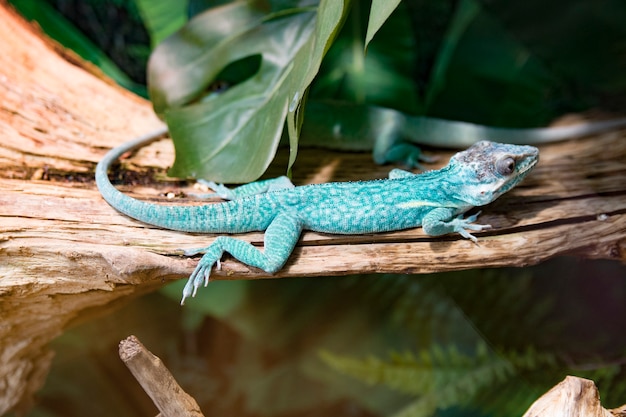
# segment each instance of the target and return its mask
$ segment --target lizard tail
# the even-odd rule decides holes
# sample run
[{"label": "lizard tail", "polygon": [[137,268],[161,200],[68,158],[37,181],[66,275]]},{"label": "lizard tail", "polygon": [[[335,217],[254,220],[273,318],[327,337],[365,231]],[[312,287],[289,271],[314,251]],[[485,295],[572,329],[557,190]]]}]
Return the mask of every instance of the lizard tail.
[{"label": "lizard tail", "polygon": [[135,199],[119,191],[109,180],[108,171],[111,165],[124,154],[144,146],[158,139],[167,133],[167,127],[163,127],[151,133],[136,138],[109,151],[97,165],[95,172],[95,178],[97,186],[104,200],[116,210],[132,218],[151,225],[167,229],[188,232],[213,233],[238,233],[256,230],[264,230],[266,221],[258,213],[260,208],[265,212],[271,210],[271,206],[263,206],[264,200],[257,198],[246,199],[216,204],[207,204],[199,206],[178,205],[174,206],[164,206]]}]

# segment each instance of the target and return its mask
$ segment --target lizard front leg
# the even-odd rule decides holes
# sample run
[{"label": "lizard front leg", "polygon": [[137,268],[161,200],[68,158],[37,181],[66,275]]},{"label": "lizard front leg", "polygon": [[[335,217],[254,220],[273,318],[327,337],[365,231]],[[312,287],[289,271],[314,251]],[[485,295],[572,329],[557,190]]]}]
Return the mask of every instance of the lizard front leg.
[{"label": "lizard front leg", "polygon": [[472,224],[476,220],[480,212],[468,217],[464,219],[462,214],[455,217],[455,210],[450,208],[440,207],[442,208],[435,208],[425,215],[422,221],[422,227],[425,233],[432,236],[442,235],[457,232],[462,236],[476,243],[478,239],[466,230],[480,231],[491,227],[490,225]]},{"label": "lizard front leg", "polygon": [[220,260],[224,252],[227,252],[240,261],[248,265],[259,268],[269,273],[273,273],[277,271],[285,264],[300,236],[302,229],[302,224],[296,215],[289,213],[279,213],[271,222],[264,235],[264,250],[262,251],[247,242],[227,236],[219,236],[209,247],[187,251],[186,254],[205,253],[199,262],[184,288],[181,304],[184,304],[185,299],[196,294],[197,290],[202,284],[207,285],[212,267]]}]

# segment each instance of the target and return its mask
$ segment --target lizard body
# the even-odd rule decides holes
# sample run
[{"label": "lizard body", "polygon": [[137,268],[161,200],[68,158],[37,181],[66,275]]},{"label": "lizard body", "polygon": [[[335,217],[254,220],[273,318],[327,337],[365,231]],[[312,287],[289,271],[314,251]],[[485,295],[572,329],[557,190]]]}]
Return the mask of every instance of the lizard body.
[{"label": "lizard body", "polygon": [[422,226],[427,234],[434,236],[455,232],[476,241],[469,231],[480,231],[490,226],[473,224],[478,214],[463,219],[462,214],[474,207],[486,205],[518,184],[538,161],[538,150],[530,146],[506,145],[483,141],[453,156],[447,166],[439,170],[418,174],[396,169],[391,171],[388,179],[369,181],[318,184],[295,187],[279,178],[280,186],[272,188],[273,180],[259,181],[260,187],[241,186],[255,191],[231,194],[235,199],[227,202],[197,206],[163,206],[134,199],[118,191],[109,181],[107,172],[110,165],[123,154],[140,147],[156,139],[155,135],[146,135],[112,150],[98,163],[96,170],[96,181],[103,198],[117,210],[139,221],[164,228],[187,232],[214,233],[240,233],[265,230],[263,251],[244,241],[228,236],[219,236],[209,247],[187,251],[186,254],[204,253],[183,291],[182,304],[188,296],[193,296],[202,283],[207,283],[212,266],[219,263],[224,252],[228,252],[243,263],[274,273],[284,265],[294,248],[303,229],[334,234],[356,234],[392,231]]}]

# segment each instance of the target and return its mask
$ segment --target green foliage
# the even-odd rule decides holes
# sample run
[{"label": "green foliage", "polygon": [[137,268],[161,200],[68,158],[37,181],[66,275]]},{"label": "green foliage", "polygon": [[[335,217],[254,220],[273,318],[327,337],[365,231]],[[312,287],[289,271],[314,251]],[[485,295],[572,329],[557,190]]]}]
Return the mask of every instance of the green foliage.
[{"label": "green foliage", "polygon": [[[218,280],[211,283],[211,291],[207,291],[199,292],[195,297],[197,301],[192,304],[185,310],[195,311],[207,315],[219,318],[224,318],[229,316],[239,305],[245,297],[247,292],[246,281],[220,281]],[[170,298],[179,302],[186,280],[179,280],[162,288],[161,292]]]},{"label": "green foliage", "polygon": [[[413,77],[416,64],[415,45],[406,8],[403,4],[398,5],[399,10],[387,17],[387,23],[378,29],[375,40],[366,45],[364,41],[366,31],[370,30],[367,9],[362,2],[354,2],[342,30],[337,37],[325,58],[319,73],[312,84],[310,98],[316,102],[315,112],[308,112],[306,117],[315,119],[317,125],[335,125],[331,122],[336,111],[335,105],[320,106],[322,102],[342,103],[349,107],[368,106],[372,105],[396,109],[409,114],[421,114],[421,102]],[[364,129],[371,127],[376,128],[378,123],[373,117],[360,121]],[[369,22],[374,18],[374,3],[369,14]],[[364,52],[366,46],[368,47],[366,55]]]},{"label": "green foliage", "polygon": [[23,0],[11,0],[10,3],[27,19],[36,21],[41,28],[52,38],[66,47],[72,50],[84,59],[99,67],[106,75],[110,77],[122,86],[140,95],[146,95],[145,87],[134,82],[99,48],[81,32],[70,22],[46,2],[41,1]]},{"label": "green foliage", "polygon": [[[265,9],[257,2],[235,2],[219,8],[209,10],[197,16],[179,32],[166,40],[154,52],[149,65],[149,87],[155,110],[166,118],[177,150],[177,159],[169,174],[176,176],[212,178],[216,181],[247,182],[255,179],[263,173],[274,156],[289,111],[291,124],[297,130],[296,111],[308,85],[316,73],[327,45],[334,34],[342,16],[343,3],[334,1],[321,4],[316,17],[314,9],[297,7],[275,11]],[[210,94],[210,86],[217,81],[215,77],[228,66],[254,55],[262,57],[255,76],[242,81],[220,94]]]},{"label": "green foliage", "polygon": [[408,352],[400,354],[393,352],[387,360],[372,357],[362,360],[334,355],[323,351],[320,356],[330,366],[367,383],[385,386],[418,397],[398,413],[394,417],[420,417],[431,416],[438,409],[445,409],[455,406],[467,405],[481,391],[504,383],[525,369],[535,369],[546,364],[553,365],[556,359],[551,355],[541,355],[532,350],[522,353],[512,353],[508,355],[491,354],[484,343],[479,343],[474,352],[469,353],[461,352],[453,345],[446,348],[436,345],[427,350],[423,350],[415,354]]},{"label": "green foliage", "polygon": [[413,337],[413,344],[398,350],[396,340],[389,339],[389,346],[394,346],[392,353],[385,355],[330,353],[326,348],[319,356],[333,369],[379,389],[390,389],[413,398],[394,416],[432,416],[439,410],[457,408],[464,411],[473,410],[482,415],[521,415],[535,400],[567,375],[574,375],[592,379],[599,387],[604,404],[621,404],[626,393],[623,360],[617,359],[614,364],[608,359],[572,356],[564,331],[565,324],[559,319],[553,293],[534,294],[533,287],[537,282],[530,270],[501,269],[423,276],[377,276],[375,280],[356,279],[345,289],[353,303],[367,305],[375,316],[385,317],[390,321],[382,325],[391,334],[396,327],[402,333]]},{"label": "green foliage", "polygon": [[[328,105],[315,103],[315,114],[303,128],[317,135],[330,136],[337,123],[337,101],[355,105],[360,110],[361,128],[348,124],[353,130],[345,136],[378,135],[379,113],[367,110],[369,106],[382,106],[413,115],[427,115],[499,126],[520,127],[542,125],[568,108],[562,105],[566,100],[580,106],[586,98],[570,86],[586,79],[579,73],[568,71],[569,80],[545,63],[560,55],[550,48],[540,60],[525,42],[520,42],[520,34],[533,43],[537,38],[531,29],[535,21],[527,16],[530,8],[519,6],[519,18],[505,11],[502,1],[463,0],[459,2],[444,2],[446,18],[434,40],[416,36],[420,29],[414,24],[427,21],[431,16],[420,16],[421,10],[432,11],[436,8],[418,0],[394,1],[374,1],[360,0],[349,3],[322,1],[317,7],[315,32],[306,32],[307,17],[301,21],[304,37],[301,42],[286,42],[288,25],[270,25],[276,12],[285,15],[287,10],[299,10],[300,2],[272,2],[265,18],[247,21],[243,26],[234,19],[229,26],[235,29],[221,33],[221,38],[207,41],[188,27],[173,38],[174,64],[155,70],[168,77],[153,77],[152,95],[157,112],[164,114],[173,133],[178,158],[171,175],[210,177],[217,181],[244,182],[260,176],[273,157],[286,118],[290,138],[293,162],[304,113],[307,88],[311,83],[310,100],[334,100]],[[227,65],[242,59],[245,53],[264,57],[256,73],[220,95],[210,95],[209,87]],[[266,57],[276,53],[275,44],[282,42],[282,60],[275,61],[274,76],[267,76]],[[559,31],[553,30],[553,38],[565,44],[574,34],[574,25],[562,24]],[[221,22],[231,22],[222,13],[223,7],[205,11],[206,28],[221,15]],[[603,37],[609,49],[625,31],[612,26],[610,35]],[[603,71],[611,76],[611,85],[621,85],[621,78],[615,70],[620,64],[607,65],[613,69]],[[255,50],[248,47],[250,33],[255,33],[264,26]],[[157,49],[153,63],[170,62],[161,58]],[[317,77],[313,79],[327,49],[328,53]],[[582,56],[576,66],[585,67],[586,59]],[[541,5],[535,4],[535,13],[541,13]],[[580,24],[581,15],[577,14],[572,19]],[[228,52],[219,45],[228,42]],[[172,78],[186,83],[169,83]],[[369,144],[373,139],[365,136],[364,141]],[[233,117],[225,121],[224,112]],[[588,7],[578,0],[578,7]],[[431,65],[423,71],[425,61]],[[162,100],[166,94],[173,99]],[[210,61],[199,56],[213,57]]]},{"label": "green foliage", "polygon": [[539,59],[549,64],[555,74],[587,92],[592,91],[612,96],[623,95],[626,79],[624,75],[624,61],[619,58],[624,48],[626,12],[626,4],[620,0],[604,0],[600,2],[590,2],[586,0],[563,0],[547,2],[540,0],[517,1],[513,2],[506,0],[480,0],[486,9],[517,42],[524,45]]}]

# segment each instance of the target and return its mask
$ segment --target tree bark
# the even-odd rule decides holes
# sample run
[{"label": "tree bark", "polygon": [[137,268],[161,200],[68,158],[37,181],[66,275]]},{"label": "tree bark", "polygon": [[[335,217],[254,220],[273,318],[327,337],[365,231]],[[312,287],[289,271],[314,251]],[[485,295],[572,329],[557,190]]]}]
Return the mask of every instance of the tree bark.
[{"label": "tree bark", "polygon": [[[46,345],[69,326],[177,279],[190,275],[198,258],[184,258],[180,249],[207,246],[216,236],[171,232],[144,225],[117,213],[102,200],[92,179],[95,165],[108,149],[161,126],[149,103],[114,85],[90,66],[49,40],[0,1],[0,39],[11,39],[0,43],[0,318],[0,415],[11,409],[26,410],[35,391],[43,384],[52,356]],[[619,260],[626,260],[626,141],[622,130],[600,136],[541,147],[541,162],[521,186],[484,209],[479,222],[491,224],[494,229],[478,234],[478,245],[457,236],[429,237],[420,229],[374,235],[332,236],[306,232],[285,267],[274,277],[322,276],[367,273],[422,273],[484,267],[531,265],[562,254]],[[173,146],[166,139],[150,146],[123,161],[126,185],[119,188],[139,198],[168,203],[190,203],[188,198],[169,198],[194,191],[187,183],[164,181],[164,170],[173,160]],[[300,153],[295,172],[296,184],[385,177],[388,168],[375,166],[368,154],[345,154],[315,150]],[[227,258],[212,279],[264,279],[270,275]],[[282,174],[286,165],[285,155],[279,155],[271,173]],[[262,233],[242,234],[241,238],[262,246]],[[443,164],[450,153],[437,152]],[[152,181],[156,174],[162,181]]]}]

